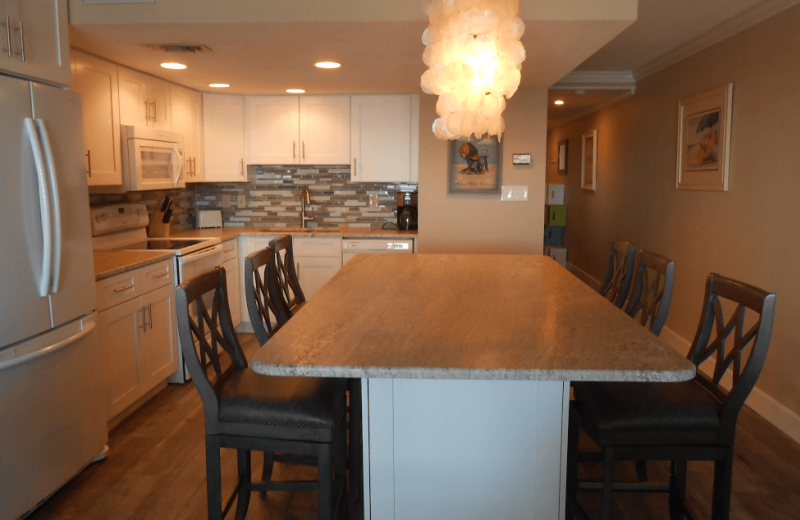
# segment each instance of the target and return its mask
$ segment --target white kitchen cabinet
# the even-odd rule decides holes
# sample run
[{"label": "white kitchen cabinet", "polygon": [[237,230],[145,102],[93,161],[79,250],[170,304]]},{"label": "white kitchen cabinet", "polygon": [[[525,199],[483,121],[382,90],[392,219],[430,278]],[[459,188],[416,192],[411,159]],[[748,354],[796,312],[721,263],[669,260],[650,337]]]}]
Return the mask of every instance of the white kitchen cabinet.
[{"label": "white kitchen cabinet", "polygon": [[140,298],[137,298],[98,313],[98,323],[102,345],[102,363],[108,406],[106,419],[110,420],[132,404],[142,395],[138,369],[138,354],[144,342],[145,328],[144,318]]},{"label": "white kitchen cabinet", "polygon": [[245,96],[245,107],[246,164],[346,164],[350,162],[350,100],[348,96]]},{"label": "white kitchen cabinet", "polygon": [[295,267],[303,294],[308,302],[342,267],[342,261],[341,238],[337,237],[311,237],[305,238],[293,237],[293,248]]},{"label": "white kitchen cabinet", "polygon": [[415,95],[388,95],[386,96],[351,96],[351,182],[418,182],[419,98]]},{"label": "white kitchen cabinet", "polygon": [[165,81],[119,65],[118,70],[120,113],[120,124],[155,128],[163,130],[171,130],[171,107],[170,84]]},{"label": "white kitchen cabinet", "polygon": [[234,327],[238,326],[241,321],[241,295],[242,289],[240,285],[242,279],[239,275],[239,266],[238,243],[236,239],[223,242],[223,266],[226,272],[226,279],[229,304],[232,322]]},{"label": "white kitchen cabinet", "polygon": [[182,133],[184,142],[183,155],[185,176],[186,182],[202,182],[204,178],[203,129],[202,96],[199,92],[175,85],[171,85],[170,91],[171,95],[172,125],[172,131]]},{"label": "white kitchen cabinet", "polygon": [[89,186],[122,185],[122,175],[120,141],[117,65],[94,57],[78,51],[72,51],[72,80],[71,89],[81,96],[84,133],[87,178]]},{"label": "white kitchen cabinet", "polygon": [[203,115],[205,166],[205,182],[247,182],[247,175],[245,161],[245,135],[244,96],[238,95],[215,94],[203,93]]},{"label": "white kitchen cabinet", "polygon": [[68,37],[68,23],[67,0],[0,0],[0,42],[0,51],[3,55],[0,59],[0,70],[34,79],[61,85],[70,85],[70,67]]},{"label": "white kitchen cabinet", "polygon": [[170,284],[148,293],[141,298],[142,311],[147,311],[147,327],[145,331],[143,344],[138,356],[138,364],[142,387],[147,391],[166,379],[170,375],[178,369],[176,315],[174,291],[174,286]]}]

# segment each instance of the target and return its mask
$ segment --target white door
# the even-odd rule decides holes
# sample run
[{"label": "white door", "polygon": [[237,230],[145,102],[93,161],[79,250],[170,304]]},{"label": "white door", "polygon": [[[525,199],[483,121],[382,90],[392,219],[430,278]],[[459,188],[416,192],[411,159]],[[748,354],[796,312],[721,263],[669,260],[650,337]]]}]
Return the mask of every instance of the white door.
[{"label": "white door", "polygon": [[[63,85],[69,85],[70,81],[68,35],[67,22],[68,16],[66,0],[8,0],[10,14],[12,47],[13,51],[21,54],[12,58],[12,70],[23,75]],[[24,62],[21,55],[24,48]]]},{"label": "white door", "polygon": [[299,282],[306,300],[310,300],[342,267],[342,257],[295,257],[295,266]]},{"label": "white door", "polygon": [[174,286],[170,284],[142,296],[142,311],[146,313],[146,320],[145,342],[138,358],[141,383],[145,392],[150,390],[178,369],[176,323],[174,317],[176,315],[174,295]]},{"label": "white door", "polygon": [[350,164],[350,96],[310,96],[300,98],[300,161],[304,164]]},{"label": "white door", "polygon": [[150,76],[146,76],[146,97],[149,104],[150,112],[150,117],[148,122],[148,126],[158,129],[165,130],[171,130],[171,109],[170,84],[163,80]]},{"label": "white door", "polygon": [[203,113],[205,164],[205,182],[246,182],[244,123],[244,96],[203,93]]},{"label": "white door", "polygon": [[182,134],[184,145],[183,151],[184,177],[187,182],[199,182],[203,178],[198,178],[197,169],[197,160],[199,152],[202,148],[201,136],[198,125],[198,118],[200,107],[200,94],[176,85],[171,85],[171,118],[173,131]]},{"label": "white door", "polygon": [[146,127],[151,117],[152,107],[147,98],[147,78],[145,74],[120,66],[118,68],[118,76],[120,123],[122,125],[128,125]]},{"label": "white door", "polygon": [[142,394],[138,363],[138,352],[144,348],[146,320],[146,315],[142,311],[141,298],[136,298],[98,313],[101,345],[103,373],[109,406],[106,420],[110,420],[136,401]]},{"label": "white door", "polygon": [[299,140],[299,102],[297,96],[245,96],[245,120],[246,164],[301,164],[301,144]]},{"label": "white door", "polygon": [[86,168],[89,186],[122,185],[122,180],[119,119],[119,106],[117,72],[117,65],[73,50],[72,57],[73,67],[72,90],[81,95],[84,130],[83,132],[86,150]]},{"label": "white door", "polygon": [[351,181],[370,182],[411,182],[411,123],[411,96],[351,96]]}]

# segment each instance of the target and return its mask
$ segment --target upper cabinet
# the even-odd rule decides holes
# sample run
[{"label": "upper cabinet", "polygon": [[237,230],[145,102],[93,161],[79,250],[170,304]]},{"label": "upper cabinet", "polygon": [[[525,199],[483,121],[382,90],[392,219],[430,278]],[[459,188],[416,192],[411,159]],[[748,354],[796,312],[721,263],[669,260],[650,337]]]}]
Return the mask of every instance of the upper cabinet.
[{"label": "upper cabinet", "polygon": [[171,99],[172,131],[183,134],[184,144],[183,155],[185,178],[186,182],[201,182],[205,180],[204,170],[202,96],[199,92],[175,85],[171,85]]},{"label": "upper cabinet", "polygon": [[418,166],[419,98],[415,95],[390,95],[386,96],[351,96],[351,182],[418,182]]},{"label": "upper cabinet", "polygon": [[117,65],[77,51],[73,51],[72,60],[72,90],[81,95],[83,120],[87,178],[89,186],[122,185],[122,175],[120,149],[119,106],[117,72]]},{"label": "upper cabinet", "polygon": [[164,130],[171,130],[171,105],[170,84],[163,80],[120,66],[118,68],[120,115],[120,124],[124,125],[143,126]]},{"label": "upper cabinet", "polygon": [[203,108],[205,164],[205,182],[243,182],[247,180],[247,175],[245,163],[245,103],[244,96],[238,95],[217,94],[203,93]]},{"label": "upper cabinet", "polygon": [[69,85],[70,79],[67,0],[0,0],[0,65],[0,70],[34,79],[61,85]]},{"label": "upper cabinet", "polygon": [[350,98],[346,96],[245,96],[246,164],[346,164],[350,162]]}]

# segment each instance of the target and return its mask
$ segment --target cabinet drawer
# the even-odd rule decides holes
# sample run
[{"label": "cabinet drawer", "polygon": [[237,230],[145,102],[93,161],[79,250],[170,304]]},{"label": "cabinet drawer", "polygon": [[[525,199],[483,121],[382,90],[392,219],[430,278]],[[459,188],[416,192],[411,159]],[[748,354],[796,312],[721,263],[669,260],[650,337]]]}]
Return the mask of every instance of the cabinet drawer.
[{"label": "cabinet drawer", "polygon": [[96,282],[96,287],[98,306],[99,312],[139,296],[144,292],[142,285],[142,277],[138,275],[138,270],[134,270]]},{"label": "cabinet drawer", "polygon": [[222,243],[223,249],[223,261],[234,259],[238,257],[238,241],[235,239],[233,239]]},{"label": "cabinet drawer", "polygon": [[334,237],[330,238],[293,238],[293,248],[295,257],[341,257],[341,243],[342,241],[340,237]]},{"label": "cabinet drawer", "polygon": [[165,261],[138,269],[142,277],[142,294],[169,284],[174,286],[174,262],[170,260]]}]

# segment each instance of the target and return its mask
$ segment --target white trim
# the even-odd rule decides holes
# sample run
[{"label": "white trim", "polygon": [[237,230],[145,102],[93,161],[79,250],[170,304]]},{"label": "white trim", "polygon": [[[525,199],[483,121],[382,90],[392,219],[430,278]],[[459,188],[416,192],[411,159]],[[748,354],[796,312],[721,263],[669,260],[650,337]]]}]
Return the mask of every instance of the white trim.
[{"label": "white trim", "polygon": [[550,88],[554,90],[572,90],[576,89],[593,90],[597,89],[610,90],[629,90],[633,93],[636,87],[636,81],[632,72],[628,71],[573,71],[568,74]]},{"label": "white trim", "polygon": [[639,67],[632,72],[633,77],[637,81],[674,64],[741,32],[797,4],[800,0],[765,0],[743,10],[713,27],[705,31],[700,35],[682,44],[661,56]]},{"label": "white trim", "polygon": [[[746,402],[749,407],[796,442],[800,443],[800,416],[755,386]],[[682,355],[687,355],[692,343],[679,335],[672,329],[665,326],[662,330],[660,338]],[[600,287],[601,282],[574,264],[568,263],[566,268],[580,279],[596,290]],[[707,374],[713,374],[713,360],[709,359],[699,368]],[[721,382],[724,388],[729,389],[731,382],[729,372]]]}]

